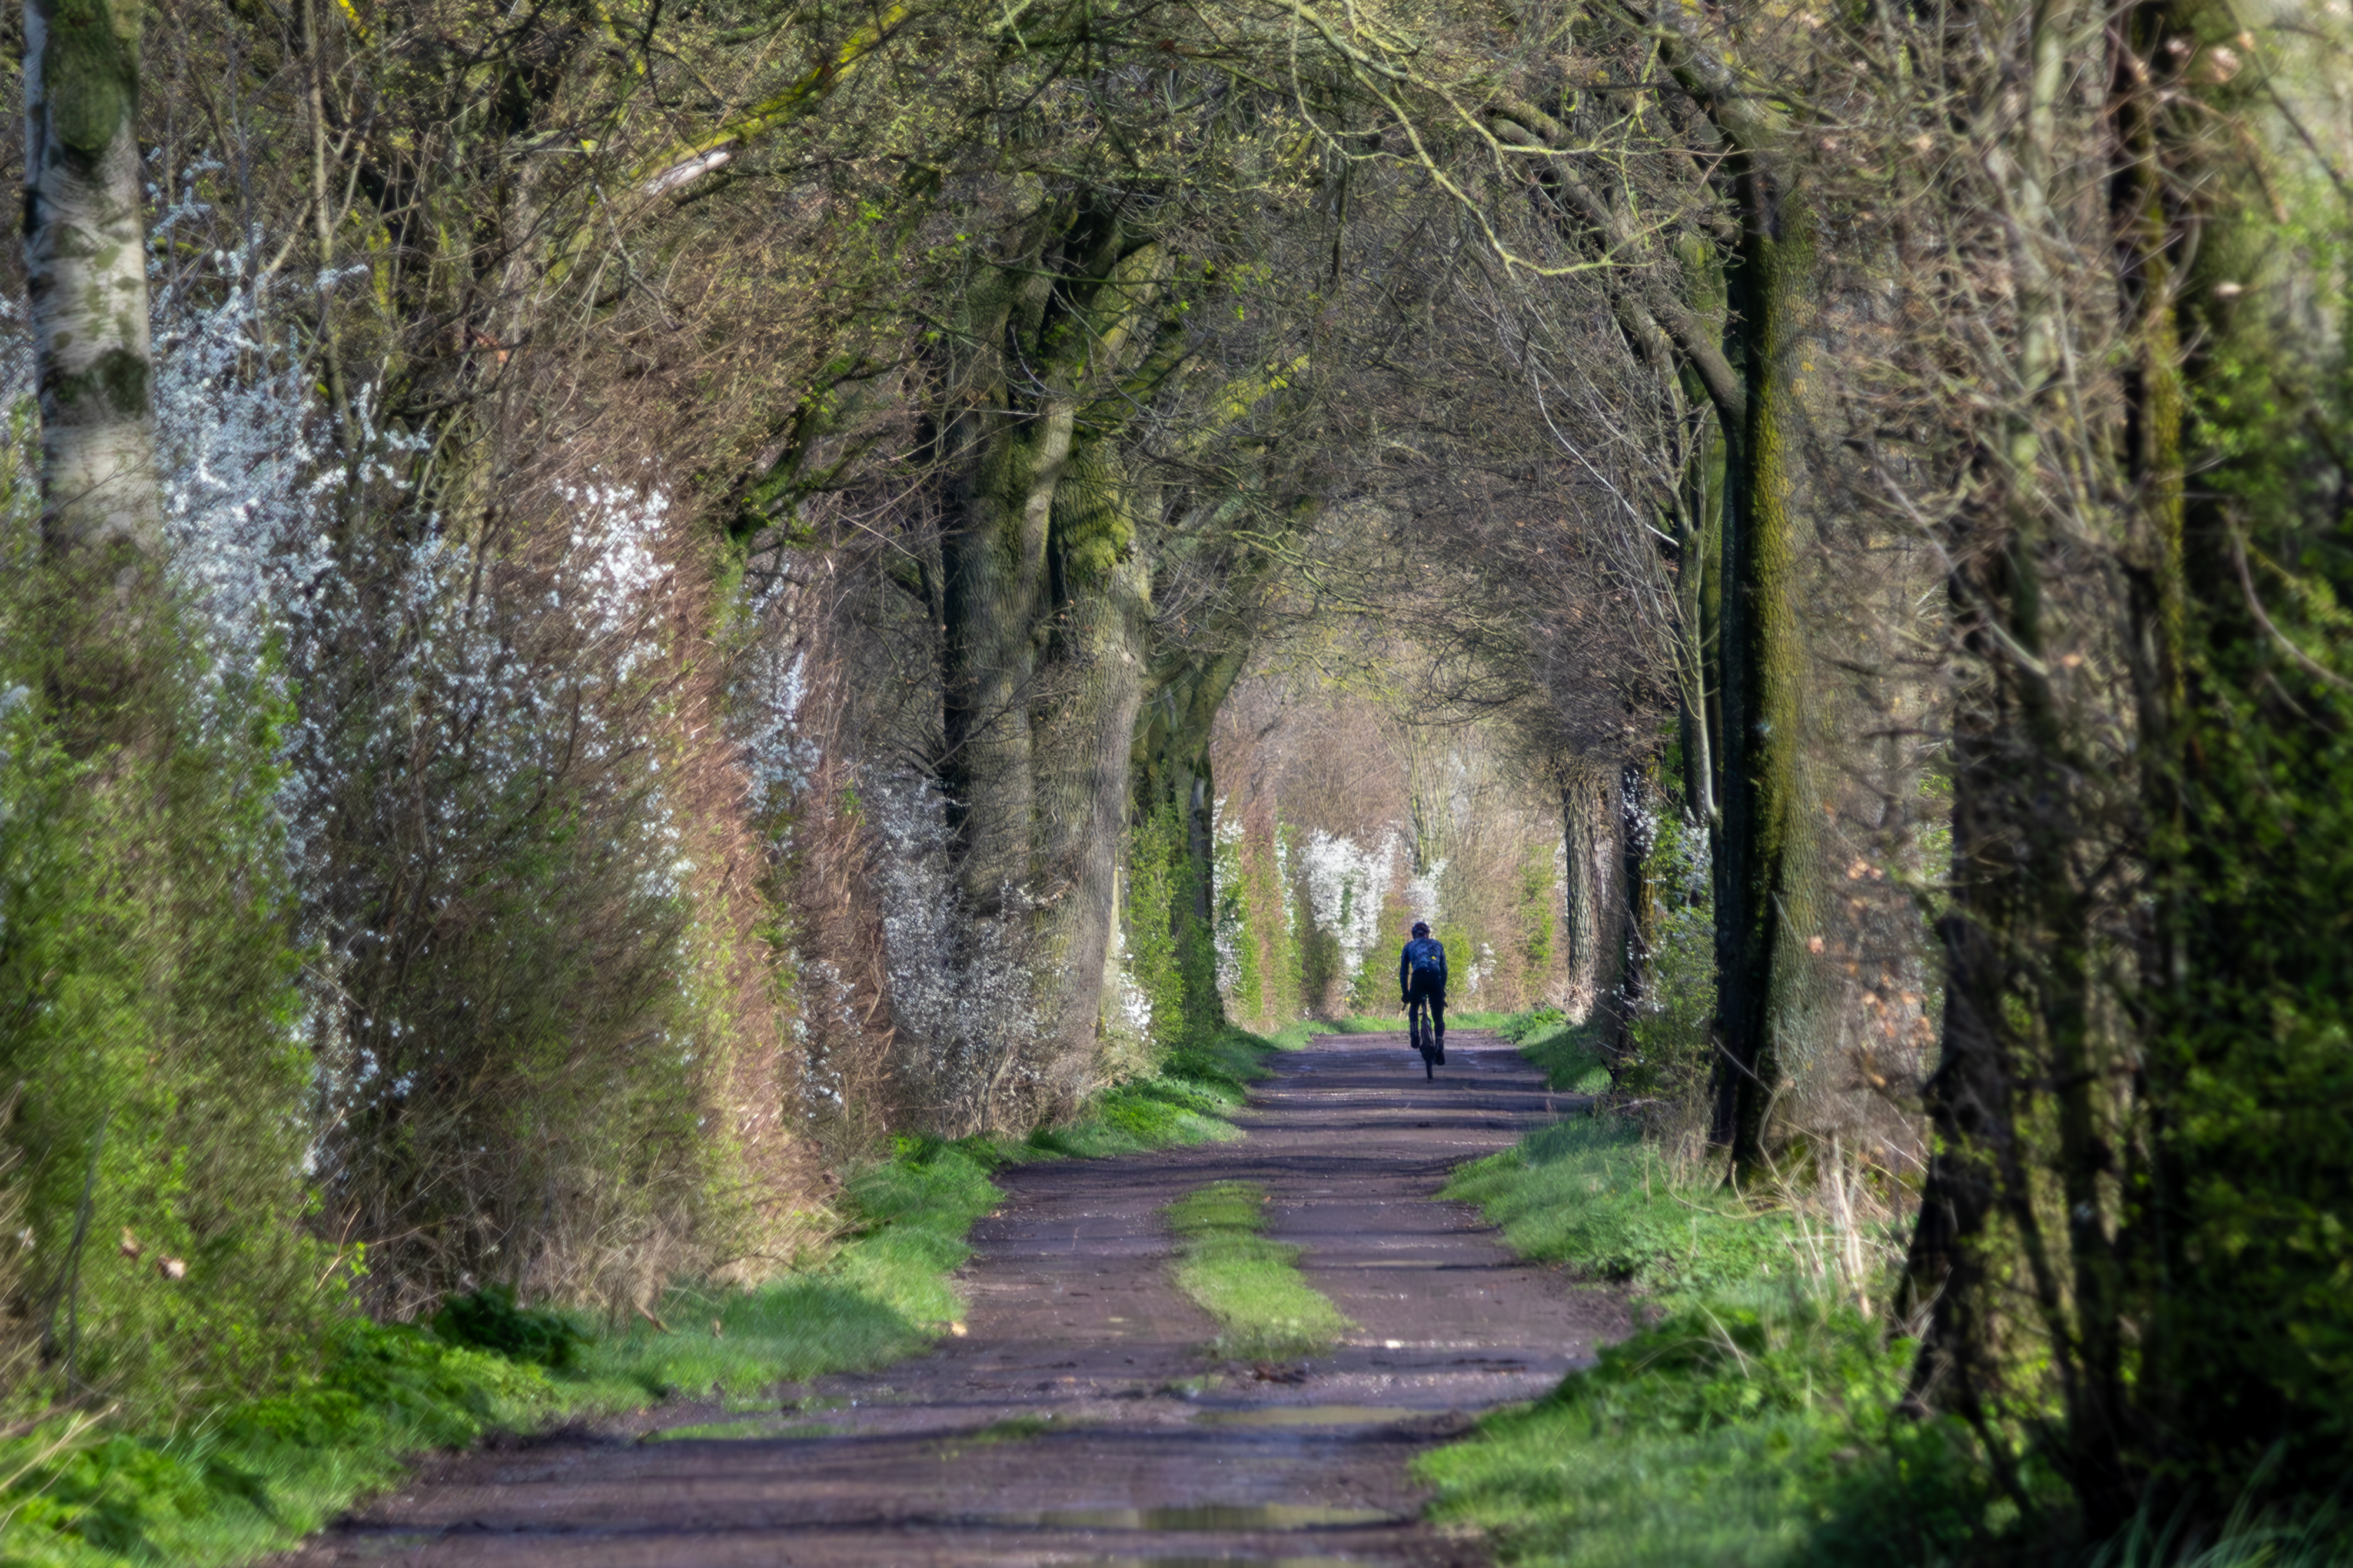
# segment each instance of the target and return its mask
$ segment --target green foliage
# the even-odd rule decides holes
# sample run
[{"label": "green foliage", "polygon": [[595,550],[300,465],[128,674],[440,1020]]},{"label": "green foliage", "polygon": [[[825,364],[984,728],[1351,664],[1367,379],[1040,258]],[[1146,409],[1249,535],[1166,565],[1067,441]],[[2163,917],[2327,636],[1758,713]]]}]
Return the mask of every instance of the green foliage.
[{"label": "green foliage", "polygon": [[[1372,1013],[1393,1005],[1391,999],[1398,995],[1397,967],[1400,952],[1409,938],[1415,911],[1394,891],[1383,902],[1376,936],[1361,955],[1355,973],[1347,978],[1346,1005],[1358,1014]],[[1451,976],[1460,976],[1468,973],[1461,966],[1468,961],[1467,941],[1461,955],[1451,946],[1447,952]],[[1348,898],[1344,896],[1342,920],[1345,924]],[[1459,978],[1455,983],[1458,995],[1463,987]],[[1463,941],[1459,931],[1454,931],[1458,942]]]},{"label": "green foliage", "polygon": [[[2337,1491],[2353,1430],[2353,1227],[2346,1224],[2346,1194],[2353,1190],[2353,979],[2343,916],[2353,866],[2353,559],[2346,552],[2342,458],[2353,435],[2353,345],[2281,330],[2268,312],[2215,309],[2216,341],[2198,367],[2189,444],[2208,457],[2186,526],[2185,694],[2175,777],[2180,811],[2154,846],[2175,983],[2153,988],[2157,1026],[2144,1070],[2157,1125],[2143,1226],[2149,1265],[2126,1311],[2144,1336],[2147,1360],[2136,1394],[2159,1487],[2200,1493],[2216,1509],[2261,1475],[2277,1493]],[[2316,193],[2275,227],[2246,204],[2239,229],[2198,259],[2206,282],[2254,280],[2284,256],[2307,257],[2335,286],[2338,319],[2349,301],[2342,268],[2348,232],[2338,195]]]},{"label": "green foliage", "polygon": [[1279,901],[1264,900],[1257,870],[1263,855],[1251,853],[1254,847],[1241,832],[1220,832],[1214,847],[1215,924],[1219,950],[1230,953],[1233,969],[1228,1002],[1242,1019],[1255,1023],[1267,1017],[1270,998],[1262,931],[1270,916],[1279,924],[1282,916]]},{"label": "green foliage", "polygon": [[1299,932],[1313,930],[1312,921],[1303,922],[1307,909],[1303,889],[1285,885],[1282,864],[1297,862],[1298,829],[1277,825],[1276,834],[1287,851],[1280,856],[1270,850],[1256,868],[1260,880],[1253,894],[1253,909],[1264,910],[1270,986],[1269,1018],[1291,1020],[1305,1013],[1309,995],[1306,952]]},{"label": "green foliage", "polygon": [[1629,1022],[1631,1052],[1616,1065],[1615,1084],[1620,1091],[1655,1107],[1644,1119],[1662,1128],[1694,1117],[1705,1100],[1714,1057],[1710,1030],[1717,1006],[1714,920],[1705,835],[1678,812],[1669,810],[1660,816],[1642,874],[1653,889],[1656,920],[1641,996]]},{"label": "green foliage", "polygon": [[1125,906],[1127,958],[1134,981],[1151,1007],[1153,1040],[1163,1047],[1181,1042],[1184,1032],[1184,985],[1174,916],[1187,892],[1182,825],[1173,808],[1155,811],[1134,829],[1129,848]]},{"label": "green foliage", "polygon": [[1597,1019],[1573,1025],[1558,1009],[1542,1008],[1504,1019],[1497,1031],[1528,1058],[1546,1070],[1548,1088],[1583,1094],[1599,1094],[1609,1088],[1609,1064],[1598,1040],[1600,1026]]},{"label": "green foliage", "polygon": [[[1486,1531],[1504,1563],[1671,1568],[1691,1563],[1753,1565],[2017,1563],[2019,1510],[1999,1495],[1972,1438],[1958,1423],[1898,1416],[1915,1349],[1846,1303],[1820,1295],[1785,1217],[1752,1213],[1717,1189],[1684,1185],[1633,1120],[1572,1118],[1530,1135],[1515,1149],[1459,1169],[1446,1195],[1480,1201],[1515,1250],[1634,1285],[1654,1319],[1532,1406],[1488,1416],[1471,1439],[1423,1457],[1416,1471],[1439,1489],[1434,1517]],[[1556,1015],[1530,1014],[1506,1026],[1555,1073],[1596,1073],[1599,1058]],[[2047,1495],[2051,1478],[2028,1475]]]},{"label": "green foliage", "polygon": [[1784,1216],[1750,1211],[1738,1198],[1716,1188],[1687,1186],[1633,1122],[1623,1118],[1584,1116],[1561,1121],[1525,1137],[1517,1146],[1460,1168],[1444,1190],[1446,1197],[1478,1203],[1516,1253],[1569,1263],[1596,1277],[1630,1283],[1656,1301],[1670,1303],[1745,1288],[1789,1269],[1795,1262],[1792,1230]]},{"label": "green foliage", "polygon": [[[1494,1531],[1508,1563],[1630,1565],[1937,1563],[1977,1538],[1987,1503],[1958,1433],[1938,1426],[1914,1426],[1893,1415],[1908,1373],[1911,1349],[1852,1311],[1783,1288],[1765,1288],[1738,1300],[1691,1306],[1612,1346],[1536,1405],[1488,1417],[1471,1440],[1424,1458],[1416,1469],[1440,1489],[1434,1516]],[[1899,1510],[1873,1507],[1900,1492]]]},{"label": "green foliage", "polygon": [[433,1330],[449,1342],[491,1351],[512,1360],[560,1369],[571,1365],[588,1335],[567,1313],[521,1307],[512,1286],[494,1284],[446,1300],[433,1320]]},{"label": "green foliage", "polygon": [[1224,1006],[1217,985],[1215,932],[1197,917],[1199,870],[1189,852],[1183,818],[1172,805],[1152,813],[1133,833],[1129,855],[1126,941],[1132,975],[1150,1004],[1152,1040],[1164,1050],[1181,1047],[1202,1036],[1213,1037],[1225,1027]]},{"label": "green foliage", "polygon": [[351,1321],[335,1329],[313,1377],[286,1393],[231,1406],[206,1424],[161,1437],[86,1428],[77,1436],[60,1416],[5,1444],[0,1460],[9,1473],[0,1555],[10,1563],[70,1565],[151,1562],[193,1564],[236,1561],[315,1527],[356,1492],[391,1480],[409,1451],[470,1443],[488,1428],[522,1422],[547,1405],[550,1386],[541,1368],[445,1342],[418,1330]]},{"label": "green foliage", "polygon": [[1246,1360],[1319,1354],[1352,1325],[1326,1298],[1308,1286],[1294,1266],[1302,1247],[1269,1241],[1261,1234],[1268,1194],[1257,1183],[1220,1182],[1198,1189],[1167,1206],[1170,1227],[1186,1244],[1176,1272],[1179,1286],[1223,1326],[1214,1348],[1220,1353]]},{"label": "green foliage", "polygon": [[1550,854],[1531,854],[1520,868],[1517,902],[1520,953],[1524,973],[1531,976],[1542,973],[1552,961],[1560,913],[1556,907],[1555,871]]},{"label": "green foliage", "polygon": [[[292,940],[283,832],[273,810],[284,710],[266,674],[251,684],[227,682],[206,668],[203,640],[163,587],[134,627],[108,614],[114,585],[96,589],[40,552],[14,449],[0,457],[0,1216],[17,1233],[0,1266],[0,1394],[21,1414],[70,1385],[162,1420],[228,1389],[269,1389],[303,1373],[341,1300],[343,1270],[301,1230],[310,1064],[298,1030],[300,952]],[[98,642],[123,685],[103,692],[75,690],[76,649]]]}]

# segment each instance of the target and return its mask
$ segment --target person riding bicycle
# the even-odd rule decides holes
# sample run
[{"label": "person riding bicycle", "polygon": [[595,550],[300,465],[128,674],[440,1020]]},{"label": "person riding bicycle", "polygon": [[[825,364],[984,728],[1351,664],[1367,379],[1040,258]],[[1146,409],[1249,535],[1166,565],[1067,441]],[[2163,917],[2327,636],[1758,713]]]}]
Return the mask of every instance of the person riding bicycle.
[{"label": "person riding bicycle", "polygon": [[[1409,1041],[1422,1051],[1427,1068],[1444,1063],[1445,1005],[1447,962],[1443,945],[1431,938],[1428,923],[1417,921],[1400,956],[1399,979],[1404,1006],[1408,1015]],[[1424,1043],[1421,1013],[1427,1007],[1430,1037]]]}]

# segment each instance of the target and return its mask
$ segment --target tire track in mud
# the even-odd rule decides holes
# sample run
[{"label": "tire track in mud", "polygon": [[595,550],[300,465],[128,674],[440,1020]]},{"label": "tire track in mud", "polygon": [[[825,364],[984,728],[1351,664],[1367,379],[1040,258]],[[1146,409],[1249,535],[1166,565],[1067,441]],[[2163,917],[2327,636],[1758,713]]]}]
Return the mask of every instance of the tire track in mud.
[{"label": "tire track in mud", "polygon": [[[1458,1030],[1435,1083],[1400,1035],[1319,1037],[1308,1050],[1269,1058],[1275,1075],[1254,1089],[1243,1141],[1112,1160],[1050,1162],[999,1173],[1008,1201],[977,1226],[959,1285],[969,1304],[967,1335],[879,1373],[832,1376],[782,1390],[774,1410],[743,1419],[744,1437],[658,1439],[661,1432],[720,1419],[714,1405],[673,1402],[636,1419],[436,1461],[401,1490],[352,1513],[280,1562],[287,1568],[359,1563],[580,1568],[1076,1564],[1468,1564],[1486,1561],[1478,1545],[1423,1524],[1409,1461],[1488,1406],[1539,1394],[1626,1327],[1619,1297],[1513,1258],[1468,1205],[1433,1200],[1448,1172],[1581,1102],[1546,1092],[1539,1071],[1491,1035]],[[1303,1363],[1240,1367],[1204,1356],[1215,1325],[1175,1289],[1162,1206],[1185,1191],[1215,1180],[1255,1180],[1271,1192],[1268,1235],[1305,1247],[1301,1270],[1359,1327],[1330,1353]]]}]

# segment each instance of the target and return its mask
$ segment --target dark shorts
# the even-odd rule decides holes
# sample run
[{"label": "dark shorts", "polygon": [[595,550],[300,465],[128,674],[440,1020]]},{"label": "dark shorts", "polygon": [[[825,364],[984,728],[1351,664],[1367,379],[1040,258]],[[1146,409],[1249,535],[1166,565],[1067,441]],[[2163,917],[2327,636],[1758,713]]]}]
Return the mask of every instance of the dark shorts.
[{"label": "dark shorts", "polygon": [[1409,1008],[1415,1001],[1426,1004],[1436,1034],[1442,1038],[1445,1030],[1444,1013],[1446,1002],[1445,990],[1441,987],[1425,987],[1417,985],[1410,988],[1408,993]]}]

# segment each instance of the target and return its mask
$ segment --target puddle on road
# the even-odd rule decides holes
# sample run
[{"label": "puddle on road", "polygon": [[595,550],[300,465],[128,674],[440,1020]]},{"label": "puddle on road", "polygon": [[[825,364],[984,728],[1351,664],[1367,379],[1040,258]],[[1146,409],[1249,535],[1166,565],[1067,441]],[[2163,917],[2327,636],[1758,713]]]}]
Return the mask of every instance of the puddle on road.
[{"label": "puddle on road", "polygon": [[1151,1531],[1284,1531],[1341,1527],[1399,1524],[1405,1520],[1386,1510],[1293,1504],[1208,1504],[1165,1507],[1050,1510],[1019,1517],[1023,1521],[1057,1529],[1096,1529]]},{"label": "puddle on road", "polygon": [[1276,1427],[1388,1424],[1430,1415],[1432,1412],[1408,1408],[1344,1405],[1270,1405],[1242,1409],[1205,1411],[1194,1417],[1198,1423],[1255,1427]]}]

